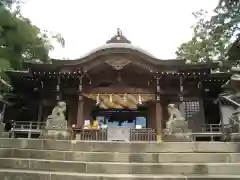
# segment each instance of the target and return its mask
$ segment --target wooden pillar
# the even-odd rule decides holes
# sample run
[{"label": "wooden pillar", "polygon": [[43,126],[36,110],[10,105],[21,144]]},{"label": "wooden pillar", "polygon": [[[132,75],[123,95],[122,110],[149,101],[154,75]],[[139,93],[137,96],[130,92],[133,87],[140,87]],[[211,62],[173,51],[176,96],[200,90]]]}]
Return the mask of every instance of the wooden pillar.
[{"label": "wooden pillar", "polygon": [[163,121],[162,110],[162,106],[160,102],[160,98],[159,97],[159,102],[157,99],[155,106],[155,110],[156,116],[155,114],[156,120],[156,130],[158,138],[159,142],[160,141],[162,137],[163,129],[162,123]]},{"label": "wooden pillar", "polygon": [[42,91],[44,87],[43,81],[40,81],[40,94],[41,92],[39,103],[38,112],[37,121],[40,122],[42,121],[43,111],[43,100]]},{"label": "wooden pillar", "polygon": [[42,98],[39,102],[39,106],[38,113],[37,121],[40,122],[42,121],[43,105],[43,101]]},{"label": "wooden pillar", "polygon": [[77,116],[77,127],[82,128],[83,126],[84,121],[83,112],[84,104],[83,100],[83,96],[81,95],[79,95],[78,105]]},{"label": "wooden pillar", "polygon": [[83,111],[84,105],[82,92],[83,86],[83,76],[80,76],[79,79],[79,83],[78,94],[79,92],[78,98],[79,96],[78,101],[77,117],[77,127],[82,128],[83,126],[84,120]]},{"label": "wooden pillar", "polygon": [[157,141],[160,142],[162,141],[162,136],[163,130],[162,126],[163,116],[162,107],[160,99],[160,90],[161,92],[160,83],[160,77],[158,74],[156,77],[157,81],[156,96],[155,112],[156,114],[156,129],[157,137]]}]

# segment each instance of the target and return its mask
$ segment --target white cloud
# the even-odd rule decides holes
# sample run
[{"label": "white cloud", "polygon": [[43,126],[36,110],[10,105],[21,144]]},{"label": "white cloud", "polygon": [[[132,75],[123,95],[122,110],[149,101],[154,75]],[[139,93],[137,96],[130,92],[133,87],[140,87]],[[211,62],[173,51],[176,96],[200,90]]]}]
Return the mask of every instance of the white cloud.
[{"label": "white cloud", "polygon": [[202,8],[211,11],[219,0],[177,0],[173,1],[155,0],[123,0],[119,1],[115,0],[29,0],[22,8],[23,15],[31,19],[33,23],[41,28],[61,33],[66,41],[66,47],[63,49],[57,46],[51,56],[55,58],[60,58],[65,57],[72,58],[76,58],[105,43],[111,36],[115,35],[117,28],[121,28],[124,34],[132,43],[145,49],[154,55],[163,59],[174,58],[176,49],[181,43],[191,38],[192,34],[190,27],[195,21],[191,13]]}]

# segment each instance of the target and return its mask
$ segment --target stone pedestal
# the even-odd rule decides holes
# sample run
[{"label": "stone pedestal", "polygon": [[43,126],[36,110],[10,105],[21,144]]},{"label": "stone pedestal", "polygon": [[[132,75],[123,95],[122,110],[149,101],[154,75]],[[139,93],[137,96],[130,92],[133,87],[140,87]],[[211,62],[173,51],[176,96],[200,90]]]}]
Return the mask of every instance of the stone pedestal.
[{"label": "stone pedestal", "polygon": [[0,137],[3,137],[4,135],[5,123],[1,122],[0,123]]},{"label": "stone pedestal", "polygon": [[42,139],[46,139],[61,140],[67,140],[71,139],[71,132],[68,130],[57,129],[55,130],[47,130],[44,132],[43,133],[41,137],[39,138]]},{"label": "stone pedestal", "polygon": [[68,128],[66,120],[56,119],[48,119],[46,125],[44,132],[42,134],[41,138],[44,139],[54,139],[65,140],[70,139],[71,135],[71,133]]},{"label": "stone pedestal", "polygon": [[51,118],[47,119],[46,126],[45,128],[48,129],[67,129],[68,125],[66,120],[58,118],[54,118],[50,119]]},{"label": "stone pedestal", "polygon": [[179,119],[181,120],[171,120],[166,123],[166,129],[164,131],[164,141],[175,142],[187,142],[192,141],[191,131],[188,128],[188,122],[183,119]]}]

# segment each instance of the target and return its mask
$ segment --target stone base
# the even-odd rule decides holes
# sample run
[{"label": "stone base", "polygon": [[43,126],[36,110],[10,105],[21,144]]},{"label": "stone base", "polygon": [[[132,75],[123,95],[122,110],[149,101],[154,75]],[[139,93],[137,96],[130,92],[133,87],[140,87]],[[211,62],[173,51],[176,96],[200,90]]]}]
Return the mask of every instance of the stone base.
[{"label": "stone base", "polygon": [[71,139],[71,133],[67,130],[45,130],[47,131],[43,133],[39,138],[43,139],[47,139],[62,140],[67,140]]},{"label": "stone base", "polygon": [[192,140],[191,134],[186,133],[182,134],[184,133],[171,133],[173,134],[168,134],[164,135],[164,141],[169,142],[191,142]]},{"label": "stone base", "polygon": [[56,129],[54,128],[59,129],[66,129],[68,126],[67,121],[63,119],[59,119],[55,118],[55,119],[48,118],[46,122],[46,127],[44,128],[49,129]]},{"label": "stone base", "polygon": [[180,132],[178,131],[184,132],[188,132],[188,122],[184,120],[169,120],[171,121],[167,121],[166,126],[167,129],[171,129],[172,132]]},{"label": "stone base", "polygon": [[0,122],[0,137],[3,137],[4,136],[5,124],[5,123]]},{"label": "stone base", "polygon": [[2,136],[1,137],[5,138],[9,138],[10,137],[10,133],[8,132],[3,132]]},{"label": "stone base", "polygon": [[230,141],[235,142],[240,142],[240,134],[231,134],[230,136],[229,134],[230,140]]},{"label": "stone base", "polygon": [[166,129],[164,131],[164,141],[173,142],[188,142],[192,141],[192,138],[191,133],[188,128],[188,122],[183,119],[178,120],[174,119],[176,120],[171,120],[166,123]]}]

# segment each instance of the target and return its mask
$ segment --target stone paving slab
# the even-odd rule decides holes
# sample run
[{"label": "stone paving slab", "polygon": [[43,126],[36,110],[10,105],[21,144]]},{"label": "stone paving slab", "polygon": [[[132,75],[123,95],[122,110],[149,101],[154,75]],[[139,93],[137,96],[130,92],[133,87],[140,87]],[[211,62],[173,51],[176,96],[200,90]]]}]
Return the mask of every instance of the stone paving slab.
[{"label": "stone paving slab", "polygon": [[69,172],[80,173],[117,174],[173,174],[171,175],[183,174],[194,175],[192,174],[207,175],[217,175],[215,174],[224,175],[240,175],[240,163],[129,163],[99,162],[69,161],[40,160],[38,159],[21,159],[13,158],[15,159],[5,158],[0,158],[0,169],[16,169],[37,170],[48,171]]},{"label": "stone paving slab", "polygon": [[0,179],[9,180],[20,180],[18,179],[25,180],[239,180],[240,176],[232,175],[222,175],[204,176],[194,175],[190,176],[180,175],[146,175],[142,174],[138,175],[137,174],[133,175],[127,174],[92,174],[70,173],[61,172],[39,171],[33,171],[5,169],[0,169]]},{"label": "stone paving slab", "polygon": [[101,162],[135,162],[158,163],[215,163],[233,163],[240,162],[240,153],[125,153],[103,152],[88,152],[66,151],[48,150],[26,149],[18,149],[4,148],[0,148],[0,158],[26,158],[54,160],[73,161],[78,161]]},{"label": "stone paving slab", "polygon": [[155,152],[205,152],[220,152],[224,153],[225,152],[240,153],[240,143],[236,142],[165,142],[161,143],[151,142],[133,142],[129,143],[121,142],[116,142],[82,141],[75,141],[53,140],[31,139],[18,139],[2,138],[0,141],[0,147],[5,148],[33,149],[58,150],[63,150],[68,151],[70,150],[75,151],[98,152],[127,152],[125,153],[136,152],[148,153]]}]

